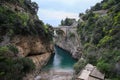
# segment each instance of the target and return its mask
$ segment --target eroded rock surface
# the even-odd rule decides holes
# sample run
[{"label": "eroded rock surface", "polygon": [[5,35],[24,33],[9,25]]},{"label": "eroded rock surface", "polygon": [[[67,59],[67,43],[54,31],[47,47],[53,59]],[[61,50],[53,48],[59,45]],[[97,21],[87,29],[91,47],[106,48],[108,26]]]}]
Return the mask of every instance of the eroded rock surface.
[{"label": "eroded rock surface", "polygon": [[23,57],[27,57],[31,59],[32,59],[35,64],[36,68],[34,72],[31,73],[26,75],[27,76],[22,79],[24,80],[34,80],[34,77],[39,74],[40,71],[43,66],[46,65],[49,60],[51,55],[53,52],[53,45],[51,44],[47,44],[43,43],[43,40],[38,37],[32,36],[15,36],[17,37],[13,37],[13,40],[12,38],[11,43],[15,45],[18,49],[19,51],[18,56]]},{"label": "eroded rock surface", "polygon": [[17,36],[13,38],[11,42],[12,44],[16,45],[19,51],[19,54],[22,56],[35,55],[39,54],[37,55],[39,55],[43,53],[50,52],[52,48],[51,49],[49,43],[47,46],[43,41],[43,40],[36,36]]},{"label": "eroded rock surface", "polygon": [[72,55],[73,57],[77,59],[80,58],[81,54],[82,56],[82,51],[80,41],[80,39],[78,35],[76,29],[77,31],[77,27],[71,26],[61,26],[63,27],[59,27],[54,30],[56,30],[56,34],[54,40],[55,44],[61,48],[63,48],[65,50],[69,51]]},{"label": "eroded rock surface", "polygon": [[35,64],[37,68],[41,68],[42,66],[46,64],[49,59],[51,54],[49,53],[45,53],[40,55],[31,56],[28,58],[32,59]]}]

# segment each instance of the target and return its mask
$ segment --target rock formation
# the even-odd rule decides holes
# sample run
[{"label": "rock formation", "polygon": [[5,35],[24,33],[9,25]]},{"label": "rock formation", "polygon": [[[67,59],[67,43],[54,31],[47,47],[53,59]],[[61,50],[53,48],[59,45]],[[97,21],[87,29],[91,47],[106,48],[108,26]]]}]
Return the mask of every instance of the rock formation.
[{"label": "rock formation", "polygon": [[43,42],[42,38],[41,40],[38,36],[22,36],[18,35],[14,37],[13,37],[11,41],[11,44],[13,44],[18,48],[18,52],[19,50],[18,56],[23,57],[30,57],[30,59],[32,59],[36,66],[40,68],[45,64],[47,63],[48,59],[49,59],[51,54],[53,50],[53,48],[52,44],[47,45]]},{"label": "rock formation", "polygon": [[36,66],[36,70],[39,71],[40,71],[41,67],[46,64],[50,57],[53,52],[53,46],[51,42],[53,41],[51,40],[52,36],[50,31],[50,27],[46,25],[40,20],[38,18],[37,14],[38,6],[35,2],[31,2],[31,0],[2,0],[4,1],[0,1],[0,48],[1,46],[14,45],[18,50],[17,57],[30,57],[28,58],[32,59]]},{"label": "rock formation", "polygon": [[81,46],[80,41],[80,39],[78,35],[76,29],[77,31],[77,27],[71,26],[60,26],[60,27],[53,29],[55,30],[57,35],[55,35],[54,41],[56,45],[64,49],[65,50],[69,51],[72,55],[74,58],[78,59],[82,54]]}]

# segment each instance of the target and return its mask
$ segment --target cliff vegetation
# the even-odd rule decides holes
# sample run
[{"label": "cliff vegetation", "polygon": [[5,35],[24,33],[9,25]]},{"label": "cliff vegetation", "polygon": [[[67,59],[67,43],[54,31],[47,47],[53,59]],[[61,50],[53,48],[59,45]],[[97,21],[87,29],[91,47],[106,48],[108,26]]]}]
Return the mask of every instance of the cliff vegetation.
[{"label": "cliff vegetation", "polygon": [[107,79],[108,78],[109,78],[113,80],[120,80],[120,36],[119,38],[120,32],[120,7],[119,9],[120,4],[120,0],[103,0],[102,2],[98,3],[89,10],[86,10],[86,13],[80,13],[79,15],[81,19],[77,22],[79,23],[77,27],[77,31],[80,36],[81,41],[84,51],[82,58],[84,59],[80,59],[75,65],[75,67],[76,71],[82,70],[81,69],[82,66],[83,68],[83,64],[90,63],[96,66],[97,66],[98,69],[104,73],[105,73]]},{"label": "cliff vegetation", "polygon": [[[36,16],[39,7],[38,7],[37,3],[33,2],[30,1],[32,0],[0,0],[0,80],[22,80],[22,79],[26,74],[35,70],[36,64],[33,63],[33,59],[32,61],[29,57],[28,59],[30,53],[34,53],[31,55],[41,54],[40,50],[44,50],[46,52],[50,52],[50,50],[47,50],[50,45],[50,44],[52,41],[52,26],[48,25],[45,25],[40,19],[39,21],[37,14]],[[38,44],[41,44],[41,46],[36,45]],[[36,42],[34,41],[37,40]],[[22,55],[23,53],[23,57]],[[35,48],[37,49],[34,49]],[[40,51],[37,51],[38,50]],[[32,51],[34,52],[31,52]],[[22,54],[19,54],[20,53]],[[38,62],[39,64],[39,61]]]}]

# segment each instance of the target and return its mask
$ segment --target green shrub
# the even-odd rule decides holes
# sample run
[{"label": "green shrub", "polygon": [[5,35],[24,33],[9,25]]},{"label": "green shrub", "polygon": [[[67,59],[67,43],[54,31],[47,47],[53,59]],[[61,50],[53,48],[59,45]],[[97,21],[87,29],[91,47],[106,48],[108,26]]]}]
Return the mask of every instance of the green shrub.
[{"label": "green shrub", "polygon": [[4,47],[0,47],[0,53],[4,53],[8,52],[9,48],[6,46],[2,46]]},{"label": "green shrub", "polygon": [[69,18],[65,18],[65,20],[61,20],[61,26],[70,26],[77,20]]},{"label": "green shrub", "polygon": [[111,65],[109,63],[105,62],[103,61],[105,60],[102,60],[97,63],[97,68],[103,72],[108,73],[111,68]]},{"label": "green shrub", "polygon": [[109,7],[108,3],[103,3],[102,8],[103,9],[108,9]]},{"label": "green shrub", "polygon": [[[81,42],[84,46],[84,52],[83,57],[85,57],[86,61],[92,64],[97,66],[97,68],[101,70],[101,71],[105,73],[106,77],[112,80],[120,80],[120,78],[117,76],[120,76],[120,73],[118,68],[116,68],[116,64],[118,64],[120,60],[120,36],[119,38],[120,32],[120,7],[119,9],[120,4],[120,0],[104,0],[100,3],[98,3],[89,10],[84,14],[83,13],[81,18],[84,20],[82,22],[78,22],[78,26],[77,29],[78,33],[80,36]],[[102,9],[107,10],[107,13],[102,15],[102,14],[97,15],[93,12],[92,11],[102,10],[100,11],[104,10]],[[80,66],[76,65],[78,68],[76,69],[79,69],[79,67]],[[84,22],[84,26],[83,24]]]},{"label": "green shrub", "polygon": [[0,36],[0,42],[2,42],[3,41],[3,37]]},{"label": "green shrub", "polygon": [[84,68],[87,63],[85,60],[78,59],[80,60],[78,62],[74,64],[74,69],[76,74],[77,74]]},{"label": "green shrub", "polygon": [[35,66],[32,61],[33,60],[31,60],[27,58],[18,58],[16,59],[8,58],[6,59],[2,62],[0,62],[0,71],[1,75],[0,78],[2,78],[4,80],[22,80],[22,79],[25,75],[27,73],[32,71],[35,67]]},{"label": "green shrub", "polygon": [[98,45],[99,46],[105,46],[111,39],[112,41],[112,37],[110,36],[106,36],[102,39],[101,39]]},{"label": "green shrub", "polygon": [[26,26],[29,19],[29,17],[28,13],[18,13],[17,16],[18,14],[18,18],[19,16],[21,21],[22,19],[23,26]]},{"label": "green shrub", "polygon": [[118,13],[117,14],[114,18],[114,26],[118,25],[119,23],[120,25],[120,12]]},{"label": "green shrub", "polygon": [[28,73],[36,68],[35,67],[35,66],[31,59],[27,58],[19,58],[15,61],[15,65],[17,63],[21,63],[19,64],[23,65],[23,69],[21,70],[25,73]]},{"label": "green shrub", "polygon": [[71,32],[69,32],[69,36],[70,38],[74,38],[75,36],[75,34]]},{"label": "green shrub", "polygon": [[48,32],[48,26],[46,25],[44,25],[44,29],[47,34]]},{"label": "green shrub", "polygon": [[89,62],[91,64],[96,65],[97,61],[97,56],[96,56],[95,52],[91,52],[95,54],[95,55],[87,55],[86,59],[87,57],[87,62]]},{"label": "green shrub", "polygon": [[26,74],[27,73],[28,73],[34,70],[35,68],[35,66],[31,59],[27,58],[20,58],[16,56],[15,56],[18,51],[16,47],[12,45],[10,45],[6,46],[0,47],[0,80],[22,80],[22,79]]},{"label": "green shrub", "polygon": [[17,46],[11,45],[6,46],[8,47],[10,51],[11,51],[15,54],[19,53],[18,52],[18,49],[15,47]]}]

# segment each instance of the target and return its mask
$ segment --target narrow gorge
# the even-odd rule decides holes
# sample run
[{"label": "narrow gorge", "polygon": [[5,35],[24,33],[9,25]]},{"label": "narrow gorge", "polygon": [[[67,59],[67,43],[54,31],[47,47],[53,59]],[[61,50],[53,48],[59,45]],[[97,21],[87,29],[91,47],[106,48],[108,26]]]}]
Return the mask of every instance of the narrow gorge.
[{"label": "narrow gorge", "polygon": [[[84,12],[79,13],[79,17],[76,17],[76,12],[79,7],[81,6],[73,7],[69,10],[77,10],[70,14],[68,9],[63,9],[61,2],[66,4],[63,4],[70,7],[73,4],[79,5],[82,1],[80,3],[76,0],[72,0],[70,2],[63,0],[57,2],[61,7],[62,10],[68,10],[68,12],[62,11],[56,11],[59,6],[56,4],[55,0],[48,1],[44,0],[46,4],[53,2],[52,5],[50,4],[51,7],[47,6],[51,10],[44,9],[46,8],[42,4],[38,4],[31,1],[36,1],[41,2],[41,0],[0,0],[0,80],[120,80],[120,36],[119,38],[120,32],[120,0],[101,0],[101,2],[96,3],[95,6],[89,6],[87,10]],[[51,23],[57,23],[57,19],[61,19],[61,23],[56,27],[52,24],[52,25],[48,24],[47,21]],[[55,11],[50,8],[54,6],[53,5],[57,6]],[[49,19],[47,18],[55,18],[55,20]],[[88,2],[84,3],[85,4]]]},{"label": "narrow gorge", "polygon": [[79,59],[82,55],[82,49],[80,41],[80,38],[77,32],[77,23],[74,19],[73,21],[74,23],[70,26],[61,26],[54,28],[54,38],[53,39],[55,44],[61,48],[69,52],[70,52],[71,55],[72,53],[72,57],[76,59]]},{"label": "narrow gorge", "polygon": [[55,54],[53,54],[53,55],[46,66],[41,70],[41,72],[38,77],[39,77],[44,80],[71,80],[73,78],[74,72],[73,66],[77,61],[77,60],[73,58],[69,52],[64,50],[61,48],[57,46],[55,46]]}]

